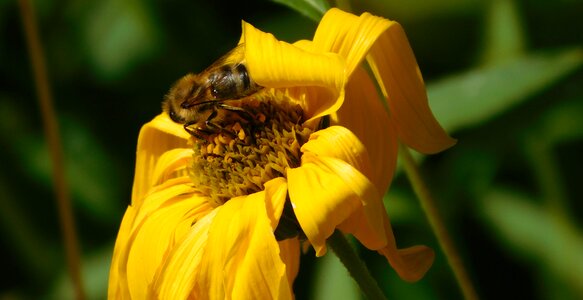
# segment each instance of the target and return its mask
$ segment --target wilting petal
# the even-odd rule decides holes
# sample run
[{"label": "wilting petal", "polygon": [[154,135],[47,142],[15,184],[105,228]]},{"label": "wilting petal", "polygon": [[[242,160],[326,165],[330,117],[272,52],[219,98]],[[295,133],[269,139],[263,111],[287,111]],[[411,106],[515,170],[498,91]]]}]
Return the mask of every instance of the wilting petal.
[{"label": "wilting petal", "polygon": [[424,83],[412,50],[403,29],[398,23],[393,23],[384,34],[379,37],[378,41],[371,49],[371,56],[370,65],[377,78],[382,82],[382,91],[387,96],[392,115],[395,120],[399,137],[403,142],[418,151],[427,154],[439,152],[454,145],[456,141],[449,136],[440,125],[433,115],[429,106]]},{"label": "wilting petal", "polygon": [[[380,198],[373,185],[368,179],[349,164],[336,158],[320,156],[308,152],[303,154],[301,167],[293,169],[288,169],[288,185],[290,198],[297,218],[304,232],[316,251],[317,256],[325,255],[326,249],[326,240],[340,224],[349,224],[343,228],[348,232],[354,234],[367,248],[378,249],[386,244],[385,235],[381,214],[385,214]],[[362,222],[350,222],[352,217],[362,212],[366,217],[358,220]]]},{"label": "wilting petal", "polygon": [[369,53],[370,55],[369,63],[379,82],[381,90],[388,100],[392,116],[395,121],[399,138],[408,145],[423,153],[433,153],[441,151],[453,145],[455,141],[447,135],[434,117],[428,105],[427,97],[423,80],[412,50],[401,26],[396,22],[365,13],[358,17],[337,9],[331,9],[326,13],[318,27],[314,40],[314,48],[335,52],[346,58],[348,77]]},{"label": "wilting petal", "polygon": [[215,299],[291,299],[292,295],[285,265],[280,256],[280,251],[267,215],[265,204],[265,192],[260,192],[244,197],[233,198],[221,206],[213,221],[209,230],[207,243],[200,267],[197,271],[197,283],[205,294],[196,296],[204,298]]},{"label": "wilting petal", "polygon": [[375,43],[378,36],[385,30],[387,25],[395,22],[381,18],[370,20],[364,22],[362,18],[335,8],[331,8],[323,17],[317,28],[313,41],[313,48],[325,52],[332,52],[337,53],[346,59],[348,78],[366,56],[371,46]]},{"label": "wilting petal", "polygon": [[384,248],[378,251],[385,256],[393,268],[404,281],[415,282],[422,278],[431,266],[434,260],[434,253],[432,249],[426,246],[420,245],[402,249],[397,249],[396,244],[390,223],[387,217],[383,221],[388,243]]},{"label": "wilting petal", "polygon": [[142,199],[149,189],[156,184],[154,181],[154,170],[159,157],[168,150],[176,148],[186,148],[189,135],[182,126],[171,121],[166,114],[161,114],[141,128],[138,140],[137,151],[135,175],[132,193],[132,204],[137,206],[141,205]]},{"label": "wilting petal", "polygon": [[336,111],[342,104],[344,98],[345,70],[344,60],[338,55],[333,53],[309,52],[290,44],[278,40],[269,33],[265,33],[244,22],[243,27],[243,33],[245,44],[245,56],[249,72],[254,81],[265,87],[274,88],[286,88],[293,98],[299,101],[309,119],[313,119]]}]

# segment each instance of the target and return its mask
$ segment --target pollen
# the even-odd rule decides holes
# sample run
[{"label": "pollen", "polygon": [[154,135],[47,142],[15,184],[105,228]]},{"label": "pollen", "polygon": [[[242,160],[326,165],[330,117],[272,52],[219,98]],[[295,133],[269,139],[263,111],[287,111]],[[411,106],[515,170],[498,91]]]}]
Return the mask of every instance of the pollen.
[{"label": "pollen", "polygon": [[299,167],[301,160],[301,147],[308,139],[313,130],[307,126],[303,125],[304,119],[302,108],[283,95],[267,95],[260,93],[241,101],[240,107],[253,117],[253,121],[247,122],[241,122],[239,118],[234,118],[233,122],[225,121],[220,132],[206,140],[193,140],[194,155],[190,171],[190,176],[196,188],[211,198],[216,205],[222,204],[231,198],[250,194],[263,190],[265,182],[278,177],[285,177],[287,168]]}]

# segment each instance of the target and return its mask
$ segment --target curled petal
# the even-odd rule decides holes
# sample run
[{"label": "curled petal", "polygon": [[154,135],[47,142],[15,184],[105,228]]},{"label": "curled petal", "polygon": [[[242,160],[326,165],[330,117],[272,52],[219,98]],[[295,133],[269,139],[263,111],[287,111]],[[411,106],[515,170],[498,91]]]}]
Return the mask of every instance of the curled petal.
[{"label": "curled petal", "polygon": [[132,204],[137,206],[141,205],[143,198],[150,188],[157,184],[156,182],[154,170],[159,159],[164,153],[170,149],[179,148],[186,148],[189,136],[182,126],[173,122],[166,114],[160,114],[141,128],[138,139],[136,163],[135,175],[132,192]]},{"label": "curled petal", "polygon": [[339,126],[332,126],[313,133],[310,137],[308,142],[303,145],[301,149],[302,152],[310,152],[320,156],[325,156],[337,158],[350,164],[367,177],[371,176],[371,168],[367,151],[365,147],[353,133],[345,127]]},{"label": "curled petal", "polygon": [[251,25],[243,21],[243,36],[245,43],[245,57],[249,73],[255,82],[262,86],[272,88],[284,88],[299,101],[309,119],[313,119],[334,112],[341,106],[344,99],[345,69],[344,61],[339,55],[332,53],[310,52],[285,42],[279,41],[271,34],[262,32]]},{"label": "curled petal", "polygon": [[371,79],[363,68],[360,67],[356,69],[346,87],[346,97],[351,101],[346,101],[343,105],[331,118],[331,123],[340,125],[345,127],[355,134],[362,143],[366,149],[371,162],[371,174],[363,172],[375,185],[380,194],[384,194],[387,190],[392,180],[394,172],[396,168],[398,144],[396,131],[387,111],[381,100],[374,84]]},{"label": "curled petal", "polygon": [[426,246],[420,245],[402,249],[397,249],[391,226],[387,217],[384,220],[385,233],[386,231],[388,244],[383,248],[378,251],[385,256],[393,268],[404,281],[415,282],[422,278],[431,266],[434,260],[434,253],[432,249]]},{"label": "curled petal", "polygon": [[[288,183],[290,199],[299,223],[318,256],[324,255],[326,251],[326,240],[340,223],[347,225],[343,228],[348,232],[352,233],[367,247],[371,249],[378,249],[386,244],[386,239],[381,214],[385,214],[380,198],[373,185],[368,179],[349,164],[336,158],[317,156],[310,152],[306,152],[302,157],[302,166],[294,169],[288,169]],[[364,217],[357,222],[351,222],[353,216],[363,213]]]},{"label": "curled petal", "polygon": [[449,136],[434,117],[429,106],[425,87],[415,58],[404,31],[400,24],[396,23],[387,29],[384,34],[379,37],[378,41],[371,49],[371,58],[369,62],[375,75],[381,82],[381,89],[386,96],[395,122],[400,140],[414,149],[425,154],[430,154],[442,151],[454,145],[456,141]]},{"label": "curled petal", "polygon": [[314,48],[337,53],[346,58],[347,70],[349,77],[366,56],[369,55],[369,63],[384,95],[388,99],[391,115],[395,119],[396,128],[399,138],[408,145],[423,153],[433,153],[441,151],[453,145],[456,141],[449,137],[441,127],[433,115],[428,104],[424,83],[412,50],[401,26],[396,22],[365,13],[358,17],[337,9],[331,9],[326,13],[318,27],[314,39]]},{"label": "curled petal", "polygon": [[280,256],[280,251],[267,215],[265,202],[265,192],[259,192],[248,196],[233,198],[220,207],[209,229],[207,242],[200,266],[197,271],[196,280],[203,294],[195,295],[195,298],[224,299],[291,299],[292,295],[285,265]]}]

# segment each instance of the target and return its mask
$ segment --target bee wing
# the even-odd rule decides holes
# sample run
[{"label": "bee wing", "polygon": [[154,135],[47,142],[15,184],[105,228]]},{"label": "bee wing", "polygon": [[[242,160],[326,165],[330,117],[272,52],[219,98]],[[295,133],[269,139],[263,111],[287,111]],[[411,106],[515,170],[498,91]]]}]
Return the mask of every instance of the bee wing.
[{"label": "bee wing", "polygon": [[244,44],[239,44],[234,48],[211,64],[203,73],[207,72],[211,72],[212,70],[220,68],[226,65],[236,65],[240,64],[244,62]]}]

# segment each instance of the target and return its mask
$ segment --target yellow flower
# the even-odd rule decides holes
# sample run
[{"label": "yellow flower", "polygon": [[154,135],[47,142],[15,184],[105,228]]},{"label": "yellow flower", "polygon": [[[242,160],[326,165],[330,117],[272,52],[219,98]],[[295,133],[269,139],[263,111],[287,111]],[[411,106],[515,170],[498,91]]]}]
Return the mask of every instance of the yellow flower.
[{"label": "yellow flower", "polygon": [[[251,168],[241,168],[226,154],[236,148],[227,142],[217,141],[208,145],[190,142],[191,137],[181,125],[173,123],[164,113],[143,126],[138,139],[136,168],[131,204],[125,213],[116,242],[110,274],[109,299],[201,299],[289,299],[293,298],[292,285],[299,268],[300,240],[294,237],[278,241],[276,237],[285,226],[297,225],[297,233],[303,234],[319,256],[326,253],[326,240],[336,228],[354,235],[365,247],[381,252],[404,281],[419,280],[433,262],[433,251],[423,245],[398,250],[381,198],[388,188],[395,168],[398,140],[423,153],[435,153],[455,143],[441,128],[429,110],[423,82],[404,32],[398,23],[367,14],[355,16],[333,8],[324,16],[312,41],[299,41],[293,44],[284,43],[244,22],[241,41],[245,46],[246,65],[252,78],[265,89],[252,97],[256,103],[270,103],[277,120],[258,135],[256,151],[238,160]],[[233,173],[252,172],[237,185],[205,173],[214,171],[205,167],[218,161],[205,155],[211,152],[221,157],[221,177],[230,166]],[[377,93],[376,83],[362,67],[365,56],[388,103],[387,109]],[[300,105],[302,124],[294,124],[294,104]],[[330,116],[331,126],[323,129],[318,127],[321,116]],[[257,164],[251,157],[266,161]],[[215,181],[202,185],[204,180]]]}]

